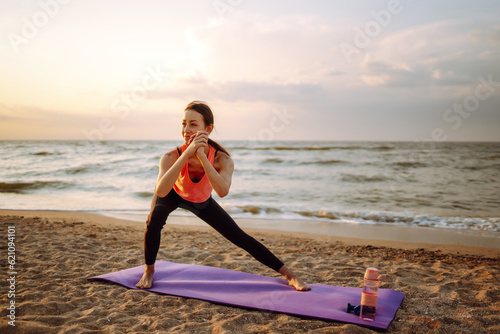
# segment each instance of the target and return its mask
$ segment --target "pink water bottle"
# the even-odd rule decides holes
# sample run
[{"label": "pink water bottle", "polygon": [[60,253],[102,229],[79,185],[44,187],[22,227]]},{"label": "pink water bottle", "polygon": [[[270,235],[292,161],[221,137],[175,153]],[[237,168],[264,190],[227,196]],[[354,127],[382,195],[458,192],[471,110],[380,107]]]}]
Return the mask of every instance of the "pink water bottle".
[{"label": "pink water bottle", "polygon": [[378,269],[374,268],[367,268],[364,277],[364,285],[363,285],[361,301],[360,319],[370,321],[374,321],[376,312],[378,293],[379,282],[387,277],[384,275],[379,275]]}]

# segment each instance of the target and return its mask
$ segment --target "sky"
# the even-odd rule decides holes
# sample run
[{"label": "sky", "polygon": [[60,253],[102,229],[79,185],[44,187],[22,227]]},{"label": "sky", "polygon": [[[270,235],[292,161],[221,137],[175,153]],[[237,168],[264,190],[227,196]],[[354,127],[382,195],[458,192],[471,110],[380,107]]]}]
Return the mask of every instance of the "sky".
[{"label": "sky", "polygon": [[500,1],[451,1],[404,0],[316,1],[210,0],[177,1],[159,0],[128,1],[124,0],[66,0],[12,1],[0,2],[0,140],[45,140],[50,139],[107,140],[130,139],[163,140],[181,139],[181,122],[185,106],[193,100],[207,101],[215,115],[214,139],[225,140],[438,141],[500,141]]}]

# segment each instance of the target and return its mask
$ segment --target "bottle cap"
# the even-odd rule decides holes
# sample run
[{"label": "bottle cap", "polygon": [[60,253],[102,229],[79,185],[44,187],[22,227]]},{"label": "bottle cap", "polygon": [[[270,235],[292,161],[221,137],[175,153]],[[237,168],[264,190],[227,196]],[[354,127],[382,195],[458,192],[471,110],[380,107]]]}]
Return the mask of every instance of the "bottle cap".
[{"label": "bottle cap", "polygon": [[379,275],[379,273],[378,269],[374,268],[367,268],[365,272],[364,279],[371,280],[375,280],[380,281],[385,279],[386,277],[386,275]]},{"label": "bottle cap", "polygon": [[375,280],[378,279],[378,269],[376,268],[366,268],[365,275],[365,279]]},{"label": "bottle cap", "polygon": [[370,280],[378,280],[379,273],[378,269],[374,268],[367,268],[365,272],[364,278]]}]

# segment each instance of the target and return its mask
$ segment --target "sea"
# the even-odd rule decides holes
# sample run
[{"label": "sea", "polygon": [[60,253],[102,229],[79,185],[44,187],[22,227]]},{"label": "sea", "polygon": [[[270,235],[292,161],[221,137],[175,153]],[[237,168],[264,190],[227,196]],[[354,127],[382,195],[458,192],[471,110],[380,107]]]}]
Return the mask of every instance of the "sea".
[{"label": "sea", "polygon": [[[279,220],[299,220],[312,223],[381,224],[489,231],[500,232],[500,142],[348,142],[314,141],[222,141],[221,143],[230,153],[235,165],[230,194],[223,198],[213,195],[220,205],[235,218],[255,218],[270,225]],[[158,172],[158,163],[163,154],[182,144],[176,141],[0,141],[0,209],[86,211],[131,218],[146,217],[149,211]],[[193,216],[190,212],[178,208],[172,215]]]}]

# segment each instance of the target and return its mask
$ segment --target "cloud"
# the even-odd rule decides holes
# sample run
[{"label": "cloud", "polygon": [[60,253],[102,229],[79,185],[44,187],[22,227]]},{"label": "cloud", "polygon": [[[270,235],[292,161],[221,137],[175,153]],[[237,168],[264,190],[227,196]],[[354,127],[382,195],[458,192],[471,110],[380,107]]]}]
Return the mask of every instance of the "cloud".
[{"label": "cloud", "polygon": [[475,29],[469,32],[467,36],[474,42],[479,44],[483,44],[491,46],[500,46],[500,25],[493,25],[488,27],[480,29]]},{"label": "cloud", "polygon": [[66,126],[72,124],[76,124],[83,125],[88,122],[92,118],[96,118],[96,116],[91,116],[79,114],[71,114],[66,112],[46,109],[31,105],[12,105],[0,104],[0,117],[12,122],[19,124],[30,124],[37,125],[41,127],[48,126],[52,127],[55,126]]},{"label": "cloud", "polygon": [[[22,121],[37,122],[49,119],[55,116],[53,112],[47,111],[35,106],[23,106],[19,105],[9,106],[1,102],[0,107],[0,117],[6,120],[18,121]],[[59,114],[59,116],[64,116],[64,114]]]},{"label": "cloud", "polygon": [[335,65],[335,56],[329,52],[331,41],[335,39],[341,29],[339,23],[318,14],[277,14],[265,19],[255,13],[243,11],[233,14],[238,14],[238,20],[227,20],[220,24],[197,25],[195,29],[191,29],[189,35],[190,44],[202,50],[203,61],[191,62],[194,67],[201,62],[207,66],[195,68],[211,80],[226,81],[234,80],[259,81],[282,83],[294,83],[318,81],[324,77],[325,73],[338,74],[343,71],[341,66]]},{"label": "cloud", "polygon": [[284,83],[276,83],[252,81],[238,81],[234,80],[224,81],[211,81],[200,75],[179,79],[173,87],[168,89],[156,91],[151,93],[151,99],[164,99],[174,96],[178,98],[187,100],[196,92],[208,100],[224,100],[230,102],[240,101],[251,102],[290,103],[305,102],[314,99],[322,99],[326,94],[324,89],[321,84],[305,83],[296,84]]},{"label": "cloud", "polygon": [[177,123],[172,124],[172,117],[167,113],[149,111],[139,108],[123,118],[103,110],[100,114],[70,113],[55,110],[50,110],[28,105],[17,105],[11,106],[4,104],[0,104],[0,139],[8,138],[13,139],[80,139],[94,140],[123,139],[164,139],[172,133],[178,134],[179,127]]},{"label": "cloud", "polygon": [[[409,87],[458,86],[472,85],[479,75],[493,72],[498,73],[497,67],[500,44],[493,43],[500,34],[496,31],[491,31],[492,26],[487,24],[484,28],[478,29],[471,28],[481,23],[465,20],[455,20],[430,23],[419,27],[411,27],[401,32],[389,36],[376,43],[372,49],[365,56],[359,67],[362,81],[369,86]],[[467,35],[471,38],[462,38]],[[471,43],[472,39],[476,43]]]}]

